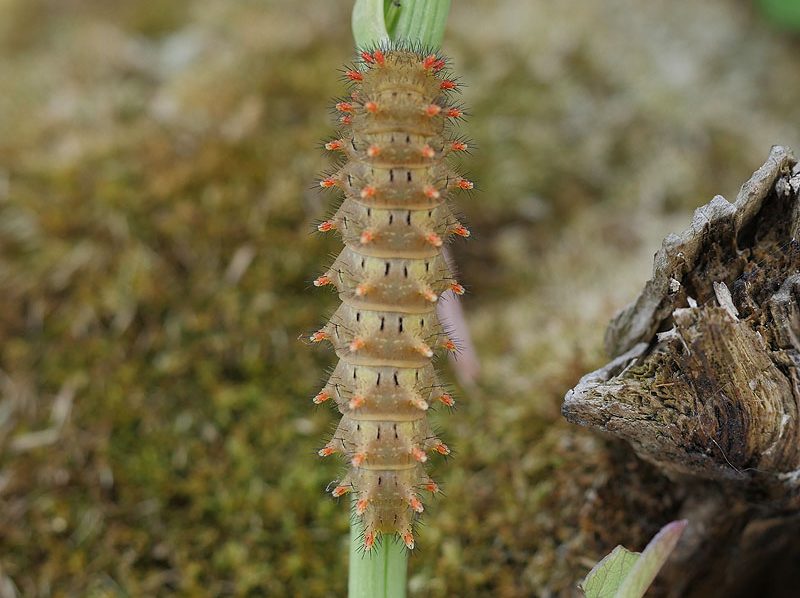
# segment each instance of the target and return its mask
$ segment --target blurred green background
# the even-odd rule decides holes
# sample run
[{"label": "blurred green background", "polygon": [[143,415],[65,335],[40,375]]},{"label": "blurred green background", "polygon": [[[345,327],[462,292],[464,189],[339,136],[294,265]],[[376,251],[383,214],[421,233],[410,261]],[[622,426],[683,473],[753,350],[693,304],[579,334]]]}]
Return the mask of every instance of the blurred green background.
[{"label": "blurred green background", "polygon": [[[338,303],[333,294],[309,285],[340,248],[338,240],[311,232],[331,208],[331,196],[312,189],[316,175],[330,164],[318,144],[333,132],[329,101],[344,92],[337,69],[351,58],[350,1],[0,0],[0,596],[342,596],[346,584],[347,506],[323,494],[342,467],[315,456],[338,417],[311,402],[334,359],[332,352],[308,347],[297,336],[318,327]],[[608,318],[639,291],[663,234],[687,225],[692,210],[719,192],[730,199],[776,143],[800,146],[800,41],[743,0],[606,0],[597,2],[456,0],[444,44],[466,86],[463,99],[473,114],[463,129],[480,147],[464,164],[481,191],[459,201],[474,236],[453,249],[468,294],[462,304],[482,368],[477,380],[458,385],[458,367],[445,366],[444,377],[459,387],[460,410],[436,418],[456,458],[432,467],[447,496],[428,507],[409,576],[412,596],[565,596],[596,559],[618,542],[638,550],[663,523],[644,514],[674,510],[678,500],[655,472],[645,489],[630,488],[626,477],[645,468],[626,449],[561,422],[560,399],[583,373],[603,363],[602,334]]]}]

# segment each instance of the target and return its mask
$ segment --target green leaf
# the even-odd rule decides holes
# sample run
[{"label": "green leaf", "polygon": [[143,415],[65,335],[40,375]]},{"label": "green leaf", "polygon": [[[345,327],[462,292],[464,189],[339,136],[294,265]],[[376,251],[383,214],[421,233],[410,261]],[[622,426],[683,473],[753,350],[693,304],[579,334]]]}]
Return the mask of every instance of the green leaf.
[{"label": "green leaf", "polygon": [[618,546],[592,569],[580,585],[587,598],[642,598],[673,550],[688,523],[685,519],[665,525],[650,542],[641,554],[627,550],[623,546]]},{"label": "green leaf", "polygon": [[441,45],[451,0],[402,0],[402,6],[390,32],[391,38],[395,40],[405,40],[422,43],[425,47],[437,48]]},{"label": "green leaf", "polygon": [[619,544],[614,550],[595,565],[580,585],[585,594],[589,598],[613,598],[617,595],[617,591],[635,564],[642,557],[640,553],[629,551]]}]

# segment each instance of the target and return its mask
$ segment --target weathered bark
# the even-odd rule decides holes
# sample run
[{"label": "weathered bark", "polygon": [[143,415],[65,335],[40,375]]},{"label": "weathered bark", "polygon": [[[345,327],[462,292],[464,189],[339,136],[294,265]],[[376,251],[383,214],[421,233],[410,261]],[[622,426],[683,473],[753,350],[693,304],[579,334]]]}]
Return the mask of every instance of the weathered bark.
[{"label": "weathered bark", "polygon": [[[765,163],[743,187],[734,205],[719,196],[696,211],[690,227],[680,235],[669,235],[656,255],[653,275],[636,301],[619,313],[607,329],[606,344],[613,361],[585,377],[566,395],[562,411],[569,421],[608,432],[629,442],[640,457],[654,464],[685,490],[681,516],[691,523],[664,576],[666,593],[676,596],[735,595],[765,574],[765,567],[800,556],[800,422],[800,242],[800,168],[789,150],[776,146]],[[800,571],[794,570],[795,582],[800,581]]]}]

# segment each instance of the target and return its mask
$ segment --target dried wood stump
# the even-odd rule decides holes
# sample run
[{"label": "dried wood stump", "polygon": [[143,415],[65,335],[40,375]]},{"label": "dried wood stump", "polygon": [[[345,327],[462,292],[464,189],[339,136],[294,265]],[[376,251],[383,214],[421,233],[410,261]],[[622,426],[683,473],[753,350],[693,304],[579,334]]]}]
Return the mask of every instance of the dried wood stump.
[{"label": "dried wood stump", "polygon": [[757,586],[760,596],[800,595],[800,357],[800,167],[789,150],[775,146],[766,162],[742,188],[734,204],[718,196],[696,211],[690,227],[680,235],[667,235],[655,257],[653,276],[636,300],[613,319],[606,333],[606,347],[612,359],[606,366],[583,377],[565,397],[562,412],[568,421],[604,431],[627,441],[641,458],[653,464],[681,488],[682,516],[691,522],[664,575],[663,593],[674,596],[748,596]]}]

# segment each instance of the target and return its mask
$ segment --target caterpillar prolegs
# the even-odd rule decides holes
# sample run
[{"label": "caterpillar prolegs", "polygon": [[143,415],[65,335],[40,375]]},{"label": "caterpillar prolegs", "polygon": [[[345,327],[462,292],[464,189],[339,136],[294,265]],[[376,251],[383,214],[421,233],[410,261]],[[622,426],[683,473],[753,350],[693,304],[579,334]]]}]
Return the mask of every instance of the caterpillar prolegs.
[{"label": "caterpillar prolegs", "polygon": [[467,150],[466,141],[451,134],[450,122],[463,117],[463,111],[449,100],[458,85],[445,71],[446,63],[438,54],[399,45],[361,52],[359,63],[345,73],[352,86],[350,98],[335,104],[343,127],[340,136],[324,147],[345,157],[335,172],[319,181],[322,188],[340,188],[346,196],[334,217],[319,225],[319,231],[339,230],[345,247],[328,271],[314,281],[315,286],[335,285],[342,303],[327,325],[310,337],[313,342],[330,340],[340,361],[314,403],[334,400],[342,416],[334,435],[319,453],[321,457],[341,452],[351,465],[347,474],[331,491],[335,498],[353,491],[356,512],[364,521],[364,547],[369,551],[380,534],[399,534],[408,549],[414,548],[413,523],[423,510],[422,491],[437,493],[438,487],[423,468],[429,454],[449,455],[450,449],[432,432],[425,413],[434,402],[450,407],[455,401],[438,381],[432,362],[436,351],[456,351],[455,343],[444,334],[435,308],[441,294],[449,289],[461,295],[465,289],[455,280],[441,251],[453,235],[470,236],[446,203],[451,191],[472,189],[473,185],[444,162],[449,153]]}]

